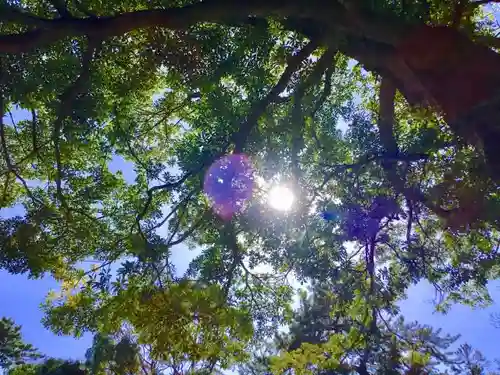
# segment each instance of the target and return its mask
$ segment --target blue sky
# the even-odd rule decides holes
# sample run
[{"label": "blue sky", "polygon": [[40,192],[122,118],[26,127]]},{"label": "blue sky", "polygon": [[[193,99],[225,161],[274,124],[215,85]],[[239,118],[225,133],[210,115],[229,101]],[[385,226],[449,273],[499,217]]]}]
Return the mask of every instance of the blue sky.
[{"label": "blue sky", "polygon": [[500,301],[500,281],[490,282],[489,289],[494,302],[492,306],[482,309],[474,309],[468,306],[462,305],[454,305],[451,309],[448,314],[435,313],[432,301],[434,297],[434,290],[432,286],[426,282],[422,282],[411,288],[408,293],[408,299],[400,304],[401,311],[407,320],[412,321],[417,320],[421,323],[428,324],[437,328],[442,328],[442,333],[459,334],[463,335],[457,344],[466,342],[475,348],[480,350],[489,360],[500,358],[500,352],[498,349],[498,341],[500,337],[500,329],[495,328],[491,323],[490,315],[493,313],[500,313],[500,307],[496,301]]}]

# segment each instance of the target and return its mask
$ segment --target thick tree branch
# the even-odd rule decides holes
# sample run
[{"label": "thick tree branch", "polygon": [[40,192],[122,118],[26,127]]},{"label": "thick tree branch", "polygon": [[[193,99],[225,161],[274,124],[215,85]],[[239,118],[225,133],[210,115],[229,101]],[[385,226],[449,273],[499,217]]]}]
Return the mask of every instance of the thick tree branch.
[{"label": "thick tree branch", "polygon": [[403,94],[410,105],[428,105],[432,106],[436,104],[434,100],[413,71],[403,59],[396,54],[396,49],[390,46],[364,39],[348,36],[344,42],[340,44],[340,51],[345,54],[359,61],[366,69],[377,73],[383,76],[390,79]]},{"label": "thick tree branch", "polygon": [[[83,35],[107,38],[124,34],[132,30],[157,26],[173,29],[185,29],[199,22],[218,22],[236,17],[241,17],[252,13],[255,15],[272,13],[277,7],[276,2],[254,1],[244,1],[235,8],[230,1],[220,0],[209,0],[178,8],[148,10],[124,13],[115,16],[94,18],[78,19],[61,18],[48,21],[43,20],[42,28],[20,34],[4,35],[0,37],[0,51],[8,53],[21,53],[53,43],[65,37]],[[33,18],[37,23],[41,22],[35,16],[27,14],[17,14],[12,8],[7,14],[0,13],[0,20],[11,20],[22,24],[33,23]]]},{"label": "thick tree branch", "polygon": [[[9,22],[29,26],[33,26],[42,28],[50,26],[52,21],[49,19],[41,18],[31,14],[21,9],[11,5],[5,4],[0,4],[0,21]],[[0,42],[3,37],[4,36],[0,36]]]},{"label": "thick tree branch", "polygon": [[[358,15],[356,24],[349,22],[345,8],[338,2],[333,1],[315,0],[306,2],[302,0],[283,1],[279,0],[240,0],[236,8],[231,0],[207,0],[180,8],[158,9],[131,12],[107,17],[93,17],[84,19],[68,18],[60,18],[47,21],[25,13],[22,18],[17,16],[16,22],[23,24],[33,24],[33,18],[40,25],[38,29],[18,34],[4,35],[0,37],[0,52],[9,53],[21,53],[53,43],[65,37],[73,37],[82,35],[100,37],[104,39],[114,36],[122,35],[130,31],[143,28],[158,27],[173,29],[186,29],[193,25],[201,22],[232,23],[236,20],[241,20],[250,17],[266,17],[275,16],[283,18],[295,16],[312,20],[337,29],[343,29],[359,36],[363,35],[385,43],[395,44],[402,34],[396,31],[397,27],[397,20],[390,25],[386,22],[378,22],[376,18],[365,15]],[[7,16],[1,13],[0,20],[6,20]]]},{"label": "thick tree branch", "polygon": [[334,63],[325,71],[324,86],[323,91],[320,98],[319,99],[315,104],[314,108],[311,114],[311,117],[314,117],[318,111],[319,111],[326,101],[331,94],[332,88],[332,76],[335,70],[335,63]]},{"label": "thick tree branch", "polygon": [[[398,155],[399,153],[398,146],[394,137],[393,131],[394,117],[394,103],[396,91],[396,88],[388,78],[382,78],[380,86],[380,93],[379,97],[380,101],[379,118],[378,123],[380,138],[386,152],[390,155]],[[392,167],[394,163],[393,161],[382,163]]]}]

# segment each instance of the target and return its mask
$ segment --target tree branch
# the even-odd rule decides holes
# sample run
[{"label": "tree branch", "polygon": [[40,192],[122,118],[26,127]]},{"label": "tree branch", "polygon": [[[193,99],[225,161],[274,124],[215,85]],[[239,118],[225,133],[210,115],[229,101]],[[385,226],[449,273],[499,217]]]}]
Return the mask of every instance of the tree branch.
[{"label": "tree branch", "polygon": [[459,28],[462,17],[468,5],[468,0],[457,0],[453,14],[453,18],[451,23],[451,27],[456,29]]},{"label": "tree branch", "polygon": [[[33,202],[36,202],[40,204],[44,204],[40,200],[33,195],[31,191],[26,182],[18,172],[13,164],[12,164],[7,144],[5,130],[5,125],[3,120],[4,116],[4,99],[0,90],[0,142],[2,149],[3,156],[9,173],[13,173],[23,186],[27,194]],[[7,186],[9,175],[7,175],[6,180],[6,184],[4,188],[4,194],[3,201],[5,198],[5,194],[7,190]],[[0,71],[0,84],[2,80],[2,71]]]},{"label": "tree branch", "polygon": [[301,173],[299,165],[298,155],[300,151],[304,146],[303,133],[304,117],[302,107],[302,101],[308,88],[316,84],[320,81],[321,77],[334,63],[334,57],[337,52],[335,48],[330,47],[323,54],[314,67],[311,73],[303,82],[299,84],[293,95],[293,102],[292,117],[291,121],[292,125],[292,141],[291,154],[292,172],[298,179]]},{"label": "tree branch", "polygon": [[277,83],[262,100],[256,103],[252,108],[244,123],[240,127],[238,132],[234,134],[231,140],[235,147],[235,152],[241,152],[251,131],[257,124],[258,120],[272,102],[279,100],[279,94],[284,91],[291,77],[299,68],[302,62],[319,46],[319,42],[316,40],[311,40],[301,51],[289,58],[287,66]]},{"label": "tree branch", "polygon": [[67,7],[67,3],[63,0],[48,0],[57,11],[61,17],[66,18],[71,18],[72,16],[69,11]]},{"label": "tree branch", "polygon": [[471,6],[475,7],[488,4],[491,3],[500,3],[500,0],[479,0],[477,1],[471,2],[470,5]]},{"label": "tree branch", "polygon": [[210,212],[210,210],[206,210],[195,222],[192,226],[183,233],[180,237],[175,240],[172,240],[174,234],[173,232],[167,244],[168,247],[172,247],[177,245],[185,241],[188,237],[192,235],[196,229],[200,228],[200,227],[203,222],[207,220],[208,216],[207,216]]},{"label": "tree branch", "polygon": [[193,188],[188,194],[187,196],[178,202],[175,206],[160,222],[156,224],[152,227],[147,230],[146,233],[150,233],[164,225],[180,208],[186,209],[186,208],[189,203],[189,201],[192,197],[198,190],[197,188]]},{"label": "tree branch", "polygon": [[[92,17],[84,19],[70,18],[60,18],[48,20],[40,19],[35,16],[24,14],[15,21],[21,24],[35,23],[40,26],[38,29],[18,34],[4,35],[0,37],[0,52],[9,53],[21,53],[53,43],[63,38],[85,35],[106,38],[122,35],[130,31],[143,28],[158,27],[173,29],[186,29],[193,25],[201,22],[228,23],[253,17],[265,17],[276,16],[282,18],[286,18],[294,16],[315,21],[331,29],[342,29],[358,36],[368,37],[381,42],[391,44],[397,43],[401,35],[397,26],[397,19],[389,25],[386,21],[380,22],[370,15],[357,15],[355,25],[348,19],[346,9],[337,1],[312,0],[306,3],[301,0],[293,0],[285,2],[281,0],[240,0],[236,8],[231,0],[206,0],[178,8],[145,10],[119,14],[115,16],[99,17]],[[0,21],[8,18],[0,11]]]},{"label": "tree branch", "polygon": [[[162,190],[171,190],[181,186],[186,180],[197,172],[195,171],[194,173],[186,172],[186,174],[177,181],[154,186],[150,188],[147,192],[147,200],[145,205],[143,209],[136,219],[137,225],[140,225],[140,221],[144,218],[152,202],[154,195],[155,191]],[[199,170],[200,170],[204,167],[200,167]]]},{"label": "tree branch", "polygon": [[232,224],[228,223],[225,227],[226,236],[229,242],[229,246],[232,252],[233,261],[232,262],[228,272],[228,278],[225,285],[224,284],[223,292],[226,299],[227,300],[231,286],[232,286],[235,273],[237,267],[241,262],[241,252],[238,243],[237,238],[234,232],[234,228]]},{"label": "tree branch", "polygon": [[52,137],[54,144],[54,152],[56,163],[56,185],[57,195],[62,206],[69,212],[69,207],[64,196],[62,188],[63,171],[60,146],[60,134],[64,120],[68,117],[72,110],[75,101],[78,95],[83,92],[90,76],[90,66],[95,52],[100,45],[101,41],[94,40],[89,38],[88,42],[88,46],[82,58],[82,66],[80,74],[73,84],[68,87],[61,95],[59,99],[60,103],[58,116],[55,122]]},{"label": "tree branch", "polygon": [[[28,26],[33,26],[43,28],[51,25],[52,20],[39,17],[29,13],[22,9],[4,3],[0,5],[0,21],[9,22],[20,24]],[[4,36],[0,36],[0,47],[1,45],[1,41]]]},{"label": "tree branch", "polygon": [[408,199],[406,199],[406,203],[408,207],[408,211],[407,228],[406,238],[407,246],[409,247],[411,243],[411,238],[413,219],[413,206],[412,202]]},{"label": "tree branch", "polygon": [[[251,131],[270,103],[279,98],[279,94],[285,89],[291,77],[298,69],[300,65],[318,46],[318,42],[311,41],[298,53],[290,57],[287,67],[277,83],[262,100],[253,105],[249,115],[236,133],[231,137],[231,141],[235,146],[233,151],[237,152],[242,150],[246,142]],[[162,190],[170,190],[181,186],[189,177],[193,176],[201,171],[207,166],[203,162],[197,169],[187,173],[181,178],[175,182],[158,185],[151,188],[147,191],[147,199],[143,209],[136,218],[136,224],[140,231],[140,222],[146,214],[153,200],[155,191]]]},{"label": "tree branch", "polygon": [[38,152],[37,130],[38,121],[36,112],[33,108],[31,111],[32,119],[31,126],[32,124],[32,143],[33,153],[37,154]]},{"label": "tree branch", "polygon": [[473,37],[474,40],[488,47],[494,48],[496,49],[500,49],[500,38],[494,36],[486,35],[479,35]]},{"label": "tree branch", "polygon": [[324,86],[324,88],[321,96],[319,100],[317,101],[311,114],[311,117],[314,117],[318,111],[319,111],[330,95],[332,90],[332,76],[335,70],[335,63],[334,63],[325,71]]},{"label": "tree branch", "polygon": [[81,19],[71,18],[61,18],[50,20],[44,20],[10,7],[6,8],[9,12],[0,12],[0,20],[10,20],[18,23],[42,26],[38,29],[18,34],[4,35],[0,37],[0,51],[7,53],[21,53],[53,43],[65,37],[82,35],[106,38],[121,35],[136,29],[155,27],[163,27],[173,29],[185,29],[199,22],[219,22],[236,17],[241,17],[250,14],[258,15],[262,14],[266,15],[281,7],[278,1],[243,1],[234,8],[232,2],[225,0],[209,0],[178,8],[148,10],[124,13],[113,16]]},{"label": "tree branch", "polygon": [[[378,123],[380,138],[385,151],[390,155],[398,156],[399,149],[393,133],[394,119],[394,104],[396,88],[392,82],[387,78],[382,78],[380,86],[380,95],[379,118]],[[415,202],[421,202],[437,215],[442,218],[448,218],[450,213],[432,202],[416,187],[406,188],[405,183],[397,171],[397,162],[394,160],[383,160],[382,166],[388,178],[396,192],[403,195],[409,200]]]}]

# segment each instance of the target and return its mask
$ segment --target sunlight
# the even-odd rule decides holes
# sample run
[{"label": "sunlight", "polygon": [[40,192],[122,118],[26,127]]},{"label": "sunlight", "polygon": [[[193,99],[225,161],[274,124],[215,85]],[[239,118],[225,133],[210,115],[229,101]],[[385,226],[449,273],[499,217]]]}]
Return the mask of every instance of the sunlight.
[{"label": "sunlight", "polygon": [[294,201],[294,196],[292,191],[288,188],[284,186],[275,186],[269,191],[267,199],[268,203],[273,209],[281,211],[287,211],[291,209]]}]

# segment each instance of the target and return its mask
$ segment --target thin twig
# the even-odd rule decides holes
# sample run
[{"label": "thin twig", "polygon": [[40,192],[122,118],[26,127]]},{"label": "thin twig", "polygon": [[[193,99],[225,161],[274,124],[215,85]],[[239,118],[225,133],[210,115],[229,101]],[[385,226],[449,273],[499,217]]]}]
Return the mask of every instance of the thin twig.
[{"label": "thin twig", "polygon": [[[8,172],[13,173],[16,177],[22,184],[27,194],[34,203],[43,204],[38,198],[33,195],[31,191],[26,182],[18,172],[12,163],[7,145],[4,121],[3,122],[4,114],[4,99],[0,91],[0,138],[2,149],[3,156],[7,167]],[[3,80],[3,72],[0,64],[0,85]],[[5,186],[3,191],[7,191],[7,186]]]},{"label": "thin twig", "polygon": [[32,117],[32,144],[33,150],[31,151],[35,154],[38,154],[38,150],[37,131],[38,121],[37,117],[36,112],[33,108],[31,111]]},{"label": "thin twig", "polygon": [[207,210],[200,217],[187,231],[183,233],[180,237],[173,241],[169,241],[167,245],[168,247],[172,247],[177,245],[185,241],[194,231],[200,227],[202,223],[206,220],[207,216],[207,214],[211,211]]}]

